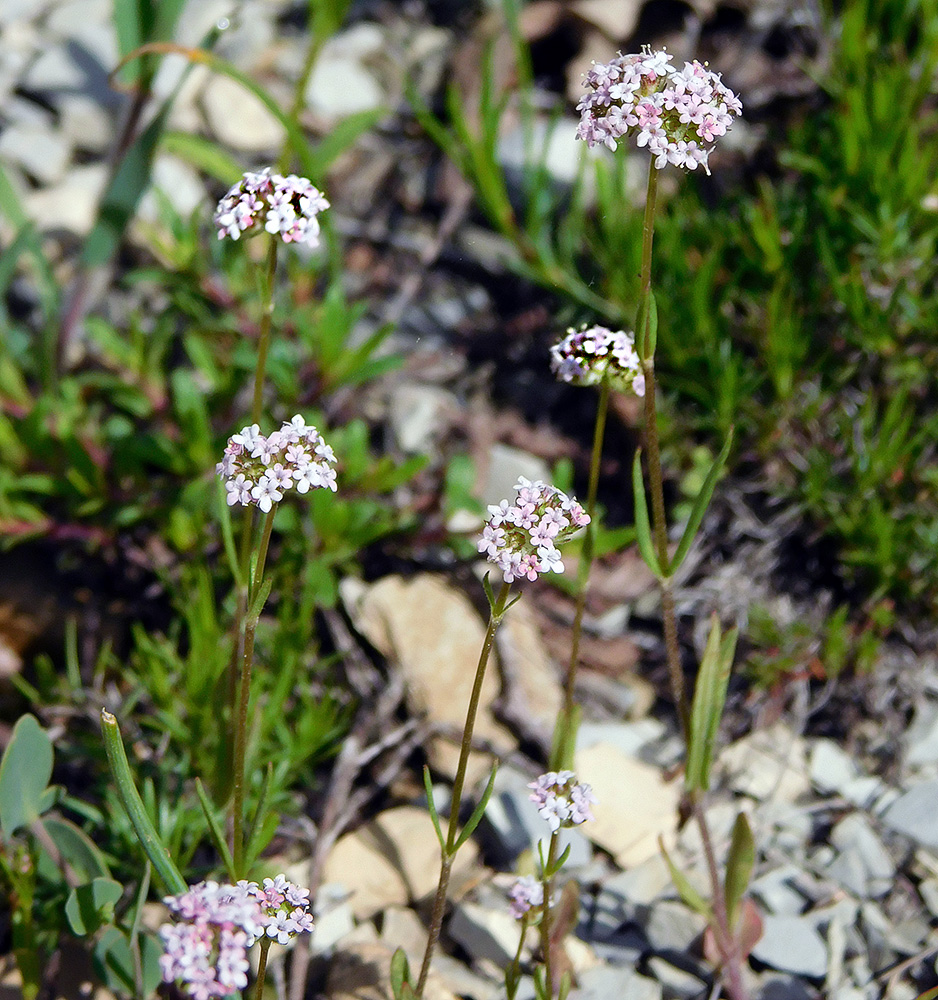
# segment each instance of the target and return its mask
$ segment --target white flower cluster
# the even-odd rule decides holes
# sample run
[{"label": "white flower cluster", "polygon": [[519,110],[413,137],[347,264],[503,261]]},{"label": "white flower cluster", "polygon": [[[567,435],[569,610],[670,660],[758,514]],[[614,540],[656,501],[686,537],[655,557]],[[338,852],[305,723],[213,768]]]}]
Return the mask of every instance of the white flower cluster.
[{"label": "white flower cluster", "polygon": [[509,892],[510,908],[511,915],[516,919],[522,919],[532,910],[542,907],[544,900],[544,890],[543,885],[535,876],[525,875],[518,878]]},{"label": "white flower cluster", "polygon": [[161,925],[159,932],[164,950],[160,963],[163,980],[168,983],[177,982],[193,1000],[208,1000],[230,996],[248,985],[248,950],[259,938],[268,937],[283,945],[296,935],[313,931],[313,919],[309,909],[309,891],[297,886],[279,874],[275,879],[265,878],[263,886],[243,880],[233,886],[206,881],[177,896],[167,896],[164,901],[178,922]]},{"label": "white flower cluster", "polygon": [[228,440],[223,459],[216,467],[216,473],[224,479],[228,505],[240,504],[246,506],[255,504],[266,513],[271,510],[273,503],[281,501],[285,491],[295,488],[298,493],[305,494],[312,488],[328,488],[333,492],[337,491],[334,452],[313,426],[307,426],[302,415],[295,415],[291,420],[283,423],[281,429],[268,436],[261,435],[258,424],[247,426]]},{"label": "white flower cluster", "polygon": [[577,106],[582,116],[576,134],[591,147],[600,143],[615,151],[619,138],[636,134],[638,147],[648,146],[658,170],[669,164],[694,170],[699,164],[708,172],[708,155],[717,138],[725,134],[736,116],[742,113],[742,105],[737,96],[721,82],[721,77],[696,60],[685,64],[682,70],[675,70],[668,52],[644,50],[641,54],[619,55],[607,64],[594,64],[584,79],[589,90]]},{"label": "white flower cluster", "polygon": [[575,773],[568,770],[544,773],[526,787],[533,789],[530,798],[537,807],[540,816],[547,821],[552,832],[556,832],[561,826],[570,827],[595,818],[590,807],[598,801],[589,784],[577,781]]},{"label": "white flower cluster", "polygon": [[219,202],[214,218],[220,240],[227,236],[237,241],[243,232],[262,223],[267,232],[279,235],[285,243],[298,242],[313,248],[319,245],[320,226],[317,215],[330,206],[323,194],[308,179],[294,175],[284,176],[272,173],[269,167],[260,172],[246,172]]},{"label": "white flower cluster", "polygon": [[513,505],[504,500],[498,505],[488,506],[489,518],[478,544],[479,551],[502,570],[505,581],[509,583],[516,579],[536,580],[539,573],[550,571],[562,574],[564,567],[558,547],[579,528],[588,524],[590,519],[579,503],[554,487],[541,482],[532,482],[522,476],[514,488],[519,493]]},{"label": "white flower cluster", "polygon": [[556,376],[563,381],[579,385],[593,386],[607,378],[612,386],[623,391],[631,391],[641,398],[645,394],[645,379],[640,359],[635,348],[634,334],[623,331],[612,331],[602,326],[584,327],[578,330],[571,328],[563,340],[551,347],[551,367]]}]

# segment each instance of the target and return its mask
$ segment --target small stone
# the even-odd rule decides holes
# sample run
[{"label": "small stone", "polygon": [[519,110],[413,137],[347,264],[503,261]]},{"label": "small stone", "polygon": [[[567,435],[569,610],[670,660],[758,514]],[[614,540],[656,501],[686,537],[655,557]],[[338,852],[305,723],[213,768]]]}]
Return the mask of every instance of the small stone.
[{"label": "small stone", "polygon": [[201,209],[208,215],[212,207],[205,188],[196,171],[188,164],[172,155],[161,153],[155,157],[151,178],[151,188],[142,199],[137,213],[140,218],[150,223],[156,223],[162,219],[162,211],[153,189],[159,190],[179,216],[187,220],[195,211]]},{"label": "small stone", "polygon": [[779,722],[771,728],[750,734],[724,749],[719,756],[719,763],[728,773],[733,790],[760,800],[775,799],[785,802],[792,802],[809,790],[804,740]]},{"label": "small stone", "polygon": [[24,198],[26,212],[41,231],[67,231],[83,236],[89,232],[95,220],[98,203],[107,181],[107,168],[105,164],[96,163],[70,169],[60,183],[52,187],[30,192]]},{"label": "small stone", "polygon": [[486,505],[497,505],[503,499],[512,500],[515,495],[514,486],[522,475],[532,481],[551,482],[551,470],[545,461],[520,449],[496,442],[489,450],[484,486],[481,491],[481,502]]},{"label": "small stone", "polygon": [[45,23],[45,29],[64,40],[69,48],[79,48],[92,57],[104,71],[110,71],[119,59],[116,35],[112,26],[112,3],[108,0],[60,0],[53,7]]},{"label": "small stone", "polygon": [[931,780],[915,784],[891,804],[882,816],[883,823],[891,829],[915,841],[921,846],[938,850],[938,824],[934,821],[938,813],[938,780]]},{"label": "small stone", "polygon": [[437,386],[408,383],[396,387],[390,401],[389,416],[392,432],[400,449],[407,455],[430,455],[436,453],[438,443],[447,432],[459,410],[455,396],[450,392]]},{"label": "small stone", "polygon": [[510,964],[517,950],[521,924],[511,916],[508,910],[492,910],[470,901],[462,901],[456,905],[447,927],[447,933],[456,942],[475,960],[488,959],[503,968]]},{"label": "small stone", "polygon": [[[432,969],[442,982],[445,987],[457,996],[474,1000],[501,1000],[504,992],[503,983],[494,981],[471,970],[462,962],[438,950],[433,957]],[[524,977],[519,987],[517,1000],[534,997],[534,990],[529,977]],[[419,968],[419,964],[412,962],[412,971]],[[526,993],[524,979],[531,985]]]},{"label": "small stone", "polygon": [[7,125],[0,134],[0,159],[17,164],[42,185],[54,184],[64,176],[71,157],[71,147],[61,131],[54,131],[41,126],[22,124]]},{"label": "small stone", "polygon": [[884,790],[884,786],[881,780],[874,776],[861,776],[848,782],[841,788],[840,793],[848,801],[858,808],[863,809],[870,809],[875,801],[881,796]]},{"label": "small stone", "polygon": [[584,20],[598,28],[612,40],[621,42],[630,38],[637,25],[642,8],[642,4],[636,0],[575,0],[570,6],[571,10]]},{"label": "small stone", "polygon": [[380,108],[387,100],[384,89],[365,63],[386,50],[387,41],[381,27],[372,23],[360,22],[328,40],[319,54],[305,92],[306,101],[311,110],[326,118],[336,120],[361,112]]},{"label": "small stone", "polygon": [[243,86],[228,77],[218,75],[209,79],[202,94],[203,105],[208,123],[217,138],[225,144],[238,151],[250,153],[268,152],[281,147],[284,137],[283,127],[257,97],[245,90]]},{"label": "small stone", "polygon": [[701,978],[683,969],[678,968],[659,956],[654,956],[648,962],[648,967],[662,987],[662,996],[667,1000],[688,1000],[702,995],[702,991],[706,990],[706,985]]},{"label": "small stone", "polygon": [[393,906],[384,910],[381,919],[381,940],[394,951],[401,947],[404,951],[412,970],[419,969],[426,946],[428,935],[427,929],[412,908]]},{"label": "small stone", "polygon": [[[364,942],[348,945],[335,955],[329,965],[325,994],[332,1000],[392,1000],[390,985],[390,969],[393,952],[387,945],[379,942]],[[425,1000],[455,1000],[453,994],[444,987],[438,975],[431,969],[424,993]]]},{"label": "small stone", "polygon": [[768,914],[763,917],[763,935],[752,950],[753,957],[774,969],[823,980],[827,969],[828,952],[824,941],[809,919],[802,917],[780,916]]},{"label": "small stone", "polygon": [[575,768],[579,778],[591,785],[599,802],[593,807],[595,821],[584,824],[584,832],[592,841],[611,853],[620,867],[625,868],[644,862],[659,852],[658,837],[673,842],[677,819],[677,809],[681,793],[679,781],[666,782],[658,769],[623,754],[618,748],[607,743],[600,743],[577,752]]},{"label": "small stone", "polygon": [[932,917],[938,917],[938,878],[930,877],[919,883],[918,890],[925,905]]},{"label": "small stone", "polygon": [[315,918],[310,947],[319,955],[330,955],[336,944],[354,930],[355,925],[351,907],[348,898],[348,891],[343,885],[327,883],[320,887],[316,895],[314,910]]},{"label": "small stone", "polygon": [[[866,817],[858,812],[843,819],[831,832],[830,841],[841,853],[829,870],[829,874],[858,895],[876,897],[884,895],[892,888],[896,867]],[[841,873],[848,881],[842,880]]]},{"label": "small stone", "polygon": [[19,21],[33,21],[38,19],[41,15],[51,4],[53,0],[5,0],[0,7],[0,27],[6,28]]},{"label": "small stone", "polygon": [[767,977],[763,982],[757,996],[759,1000],[815,1000],[817,995],[815,991],[810,989],[802,982],[790,977]]},{"label": "small stone", "polygon": [[[429,753],[432,768],[454,777],[459,755],[459,742],[486,627],[466,595],[435,575],[424,574],[407,579],[391,575],[364,589],[355,606],[348,607],[357,628],[384,656],[393,661],[404,676],[408,707],[413,714],[427,716],[434,725],[449,733],[449,738],[437,737],[430,742]],[[512,734],[495,719],[493,708],[500,688],[495,664],[490,663],[483,681],[475,734],[504,756],[516,746]],[[491,757],[475,752],[469,757],[468,787],[486,777],[491,767]]]},{"label": "small stone", "polygon": [[22,86],[28,91],[45,94],[57,91],[82,91],[86,83],[86,71],[79,65],[66,45],[54,45],[46,47],[29,67],[22,81]]},{"label": "small stone", "polygon": [[644,930],[649,942],[657,952],[670,952],[683,953],[689,951],[694,943],[701,937],[706,927],[707,921],[701,915],[689,909],[685,904],[676,901],[662,900],[653,904],[644,925]]},{"label": "small stone", "polygon": [[666,732],[666,726],[657,719],[646,718],[633,722],[584,722],[580,727],[577,734],[577,750],[586,749],[598,743],[603,742],[615,746],[624,754],[631,757],[638,757],[641,749],[661,738]]},{"label": "small stone", "polygon": [[615,875],[605,881],[603,885],[603,891],[619,896],[628,903],[636,905],[649,905],[673,887],[670,872],[663,857],[658,853],[650,857],[645,861]]},{"label": "small stone", "polygon": [[842,794],[842,788],[861,775],[853,759],[834,741],[827,739],[817,739],[811,748],[810,765],[810,775],[812,783],[822,792]]},{"label": "small stone", "polygon": [[609,1000],[616,997],[631,1000],[662,1000],[662,987],[660,983],[641,975],[632,968],[611,966],[599,966],[580,973],[578,977],[578,987],[569,993],[570,1000]]},{"label": "small stone", "polygon": [[751,883],[751,891],[764,905],[770,913],[780,916],[797,916],[803,913],[807,901],[805,897],[796,887],[800,871],[796,866],[789,864],[765,873]]},{"label": "small stone", "polygon": [[[524,169],[531,147],[537,149],[546,170],[555,181],[561,184],[572,185],[581,174],[581,153],[592,159],[596,157],[594,151],[586,150],[583,143],[576,139],[577,118],[561,118],[559,122],[536,119],[532,126],[520,127],[506,132],[499,141],[496,155],[503,166],[519,172]],[[585,188],[587,201],[591,201],[593,196],[592,172],[587,172]]]}]

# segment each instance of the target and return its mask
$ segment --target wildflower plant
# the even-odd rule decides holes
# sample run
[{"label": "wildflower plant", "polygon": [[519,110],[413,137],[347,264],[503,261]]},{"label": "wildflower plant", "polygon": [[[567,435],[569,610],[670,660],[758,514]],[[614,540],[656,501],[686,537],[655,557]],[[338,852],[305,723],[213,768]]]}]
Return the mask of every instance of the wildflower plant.
[{"label": "wildflower plant", "polygon": [[[735,649],[736,629],[724,633],[715,618],[698,674],[692,705],[686,693],[678,639],[673,580],[692,545],[729,452],[731,434],[705,478],[676,549],[670,550],[660,458],[655,376],[657,312],[652,285],[652,258],[658,172],[668,165],[694,170],[701,165],[709,173],[709,152],[743,109],[740,101],[713,72],[695,60],[676,70],[667,52],[645,49],[642,53],[617,57],[608,64],[595,66],[586,76],[587,93],[578,105],[582,118],[576,135],[590,146],[601,143],[615,152],[622,137],[634,137],[639,148],[647,147],[651,154],[643,222],[641,281],[635,342],[643,376],[644,446],[653,511],[649,519],[640,449],[632,466],[636,530],[641,555],[659,582],[669,679],[687,750],[684,808],[699,828],[710,879],[711,902],[706,903],[668,859],[672,874],[685,902],[707,915],[728,993],[733,1000],[747,1000],[742,970],[743,952],[738,924],[739,901],[748,881],[753,856],[752,839],[744,813],[737,818],[724,882],[721,878],[702,798],[708,788],[716,737],[726,697],[727,683]],[[569,760],[571,719],[566,732],[559,726],[561,753]],[[594,435],[594,465],[598,460],[601,434]],[[579,620],[575,623],[574,648],[578,638]]]},{"label": "wildflower plant", "polygon": [[442,827],[433,799],[429,770],[425,768],[424,776],[429,808],[441,849],[441,869],[431,915],[428,938],[416,984],[412,985],[403,951],[397,954],[392,984],[396,1000],[422,997],[442,925],[451,871],[456,854],[480,822],[493,789],[496,771],[492,770],[487,786],[470,818],[460,830],[459,820],[467,768],[483,681],[497,630],[506,612],[521,596],[510,596],[513,583],[520,580],[534,581],[543,572],[563,573],[564,567],[559,547],[590,521],[579,502],[551,485],[521,477],[515,487],[517,495],[513,502],[505,500],[488,508],[489,515],[478,543],[478,550],[501,570],[503,581],[496,595],[486,574],[482,582],[491,611],[475,675],[462,736],[446,832]]},{"label": "wildflower plant", "polygon": [[554,880],[566,861],[570,849],[560,852],[560,829],[572,828],[594,819],[591,807],[598,802],[589,784],[579,781],[573,771],[545,772],[527,786],[532,789],[530,798],[551,830],[545,857],[543,841],[538,842],[539,872],[538,877],[527,875],[519,877],[509,892],[511,915],[522,922],[519,944],[512,963],[505,972],[507,1000],[514,1000],[520,980],[521,959],[528,926],[538,926],[542,964],[535,969],[534,983],[537,1000],[553,1000],[556,991],[561,1000],[566,997],[571,985],[569,971],[558,978],[555,973],[552,937],[553,926],[552,913]]},{"label": "wildflower plant", "polygon": [[165,900],[177,921],[160,928],[164,951],[161,966],[164,982],[176,982],[196,1000],[228,996],[248,986],[247,950],[258,940],[261,946],[256,995],[262,996],[268,947],[273,939],[282,944],[312,928],[308,893],[279,876],[260,885],[245,878],[260,847],[264,829],[270,829],[266,791],[262,791],[259,806],[249,825],[245,804],[249,712],[256,628],[272,586],[265,569],[277,507],[291,491],[303,495],[315,489],[337,490],[334,451],[300,413],[268,435],[260,432],[267,355],[270,344],[278,242],[319,245],[319,215],[329,204],[308,179],[274,173],[269,169],[247,174],[222,199],[214,216],[219,238],[237,239],[245,232],[267,233],[268,249],[263,273],[260,328],[249,423],[230,437],[215,470],[224,486],[223,514],[229,508],[243,508],[239,545],[235,546],[230,527],[225,537],[236,588],[235,634],[227,674],[227,696],[218,716],[229,732],[231,766],[227,839],[215,816],[213,805],[198,779],[196,785],[208,828],[232,884],[205,882],[190,889],[160,839],[136,789],[123,746],[116,718],[106,711],[101,714],[105,746],[123,804],[142,847],[172,895]]}]

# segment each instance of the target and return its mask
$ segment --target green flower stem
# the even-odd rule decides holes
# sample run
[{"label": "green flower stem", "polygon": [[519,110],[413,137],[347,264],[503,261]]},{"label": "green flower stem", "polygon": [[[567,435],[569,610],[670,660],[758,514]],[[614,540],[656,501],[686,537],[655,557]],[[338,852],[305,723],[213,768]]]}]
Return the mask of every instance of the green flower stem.
[{"label": "green flower stem", "polygon": [[548,1000],[553,1000],[554,992],[554,981],[551,942],[551,918],[550,903],[553,881],[553,871],[556,864],[560,838],[559,829],[552,832],[549,845],[547,862],[543,878],[543,892],[544,896],[540,931],[541,947],[544,963],[546,992]]},{"label": "green flower stem", "polygon": [[592,445],[586,511],[590,519],[587,526],[578,566],[576,603],[572,629],[571,650],[564,690],[563,719],[556,731],[555,744],[551,751],[550,766],[552,770],[572,769],[575,748],[576,724],[575,682],[578,666],[583,617],[585,609],[587,585],[594,555],[596,531],[596,503],[602,450],[610,395],[609,379],[602,379]]},{"label": "green flower stem", "polygon": [[272,939],[265,937],[260,940],[260,951],[258,963],[258,967],[253,996],[253,1000],[262,1000],[265,980],[268,954]]},{"label": "green flower stem", "polygon": [[517,992],[517,986],[520,979],[520,966],[529,924],[529,914],[525,913],[522,918],[518,946],[506,976],[506,988],[507,1000],[513,1000]]},{"label": "green flower stem", "polygon": [[266,516],[259,548],[256,567],[247,605],[248,610],[243,617],[243,646],[238,694],[238,708],[235,728],[233,788],[231,819],[233,866],[238,879],[244,877],[244,830],[246,817],[244,807],[245,765],[250,689],[256,628],[261,608],[251,607],[263,583],[263,576],[276,508],[274,505]]},{"label": "green flower stem", "polygon": [[172,894],[179,894],[187,891],[187,886],[163,844],[147,813],[134,782],[123,745],[116,717],[106,709],[102,709],[101,720],[103,739],[109,764],[118,789],[118,794],[132,824],[138,839],[147,856]]},{"label": "green flower stem", "polygon": [[452,793],[445,848],[442,852],[440,876],[432,910],[427,942],[415,991],[418,998],[422,997],[430,967],[431,959],[440,935],[450,876],[455,855],[458,836],[460,807],[472,741],[472,737],[481,694],[481,688],[497,629],[507,609],[510,590],[510,583],[503,583],[492,607],[471,693]]},{"label": "green flower stem", "polygon": [[[259,423],[262,415],[263,393],[268,352],[271,335],[277,256],[277,237],[272,234],[269,238],[264,275],[261,280],[261,311],[257,361],[255,371],[250,424]],[[235,719],[237,697],[238,664],[244,655],[240,640],[249,600],[248,580],[254,522],[253,507],[246,509],[242,522],[239,546],[239,562],[241,569],[241,580],[238,585],[236,610],[234,619],[238,640],[235,644],[228,668],[227,701],[229,708],[229,719]]]},{"label": "green flower stem", "polygon": [[[646,339],[639,347],[645,378],[645,393],[644,398],[646,455],[652,502],[653,537],[660,565],[663,569],[669,565],[667,534],[656,405],[656,387],[654,359]],[[686,743],[689,730],[689,709],[680,658],[672,583],[669,575],[660,582],[666,657],[672,693]],[[655,205],[657,194],[657,171],[652,158],[649,162],[649,172],[643,228],[641,287],[642,308],[649,308],[652,283],[651,276]],[[646,322],[644,326],[647,332],[650,325]]]},{"label": "green flower stem", "polygon": [[749,993],[744,983],[742,969],[743,961],[737,937],[730,926],[724,888],[720,875],[709,827],[700,796],[696,793],[693,798],[693,814],[699,830],[711,885],[713,916],[712,926],[718,950],[723,961],[723,971],[726,988],[731,1000],[749,1000]]}]

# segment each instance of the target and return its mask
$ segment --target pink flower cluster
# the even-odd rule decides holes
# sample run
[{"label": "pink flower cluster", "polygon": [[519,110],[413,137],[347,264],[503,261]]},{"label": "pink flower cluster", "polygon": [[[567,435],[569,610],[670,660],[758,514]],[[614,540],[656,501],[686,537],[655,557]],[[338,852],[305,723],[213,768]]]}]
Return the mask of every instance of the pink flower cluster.
[{"label": "pink flower cluster", "polygon": [[163,982],[177,982],[185,993],[197,1000],[227,997],[247,987],[249,966],[247,952],[257,939],[265,936],[284,944],[296,935],[313,931],[313,920],[309,908],[309,893],[279,874],[275,879],[265,878],[262,887],[255,882],[241,881],[235,886],[204,881],[178,896],[167,896],[164,901],[178,921],[161,926],[159,931],[165,952],[160,959]]},{"label": "pink flower cluster", "polygon": [[578,529],[588,524],[590,519],[579,503],[554,487],[541,482],[532,482],[521,476],[515,487],[518,495],[513,505],[504,500],[498,505],[488,506],[489,518],[478,544],[478,550],[502,570],[506,583],[523,577],[533,582],[541,572],[563,573],[564,567],[558,547]]},{"label": "pink flower cluster", "polygon": [[590,808],[597,800],[589,784],[577,781],[574,772],[563,770],[559,772],[546,772],[527,786],[533,790],[529,798],[537,805],[539,815],[548,822],[552,832],[556,832],[561,827],[570,827],[595,819]]},{"label": "pink flower cluster", "polygon": [[214,218],[218,231],[218,239],[228,236],[236,241],[243,232],[262,223],[267,232],[278,235],[287,243],[294,242],[303,243],[312,248],[318,247],[320,227],[317,215],[329,207],[329,203],[318,189],[308,179],[294,175],[284,176],[272,173],[269,167],[260,172],[246,172],[219,202]]},{"label": "pink flower cluster", "polygon": [[261,435],[258,424],[247,426],[228,440],[223,459],[216,466],[216,473],[224,478],[228,505],[240,504],[245,506],[256,504],[265,513],[271,510],[273,503],[281,501],[285,491],[295,488],[301,495],[313,488],[327,488],[336,492],[335,456],[331,447],[326,444],[315,427],[306,425],[302,415],[295,415],[292,420],[283,423],[281,429],[268,436]]},{"label": "pink flower cluster", "polygon": [[533,876],[528,875],[519,877],[509,892],[510,906],[511,915],[516,919],[522,919],[530,910],[542,907],[544,900],[544,893],[543,884]]},{"label": "pink flower cluster", "polygon": [[737,96],[721,82],[721,77],[696,60],[685,64],[682,70],[676,70],[667,52],[645,50],[641,54],[619,55],[607,64],[595,64],[584,79],[589,90],[576,107],[582,114],[576,135],[591,147],[600,143],[615,151],[619,138],[635,134],[639,148],[647,146],[655,158],[655,167],[660,169],[669,164],[694,170],[700,164],[709,174],[708,159],[710,150],[718,138],[726,133],[734,118],[742,113],[742,105]]},{"label": "pink flower cluster", "polygon": [[579,385],[597,385],[607,378],[612,386],[623,391],[631,391],[640,397],[644,396],[645,380],[640,359],[635,347],[634,334],[623,331],[612,331],[602,326],[584,327],[578,330],[571,328],[563,340],[551,347],[551,367],[556,376],[563,381]]}]

